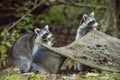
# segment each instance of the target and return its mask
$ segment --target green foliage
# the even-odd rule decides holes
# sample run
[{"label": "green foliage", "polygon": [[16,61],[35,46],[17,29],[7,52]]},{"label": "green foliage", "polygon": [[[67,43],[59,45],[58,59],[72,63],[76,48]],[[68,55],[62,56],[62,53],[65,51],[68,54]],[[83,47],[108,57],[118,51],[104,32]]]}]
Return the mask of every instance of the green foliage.
[{"label": "green foliage", "polygon": [[46,25],[47,24],[51,24],[55,26],[62,25],[66,25],[67,23],[67,21],[64,15],[63,14],[62,10],[61,12],[62,8],[60,9],[56,9],[55,7],[53,8],[54,7],[50,8],[48,13],[46,14],[41,14],[40,18],[43,19],[39,22],[42,24]]},{"label": "green foliage", "polygon": [[4,29],[2,29],[0,36],[1,40],[0,45],[0,56],[1,54],[0,62],[4,61],[5,58],[6,60],[7,54],[9,54],[9,51],[12,45],[17,38],[21,36],[19,35],[22,35],[24,31],[24,33],[29,32],[31,32],[32,27],[33,28],[31,23],[32,21],[31,15],[30,15],[26,17],[20,22],[20,23],[15,26],[17,27],[13,29],[15,30],[9,31],[8,30],[6,26]]},{"label": "green foliage", "polygon": [[[119,77],[120,73],[116,73],[106,72],[98,73],[98,72],[96,73],[100,75],[96,76],[92,76],[86,77],[86,75],[82,75],[82,78],[80,74],[79,76],[77,75],[76,77],[72,78],[65,78],[61,77],[65,75],[63,74],[59,74],[61,75],[57,74],[42,74],[28,73],[29,74],[25,73],[27,74],[21,74],[19,73],[15,74],[17,73],[11,74],[8,72],[12,72],[10,71],[6,72],[1,72],[0,75],[0,80],[120,80],[120,75]],[[72,77],[72,74],[71,75]]]},{"label": "green foliage", "polygon": [[3,30],[0,35],[1,36],[0,49],[0,56],[1,54],[0,62],[4,60],[7,56],[6,51],[7,53],[7,48],[11,46],[11,45],[8,39],[9,35],[10,35],[7,29],[3,29]]},{"label": "green foliage", "polygon": [[34,6],[34,5],[33,1],[29,0],[25,1],[23,6],[17,6],[18,11],[23,13],[19,14],[17,14],[17,17],[20,17],[30,9],[30,7]]},{"label": "green foliage", "polygon": [[[98,21],[100,21],[103,16],[104,13],[106,8],[107,0],[92,0],[94,1],[88,0],[82,0],[78,1],[78,4],[80,4],[88,6],[94,6],[92,7],[79,7],[67,5],[58,5],[50,7],[47,13],[45,13],[38,15],[34,15],[30,14],[28,15],[10,31],[8,31],[7,27],[9,26],[6,26],[0,29],[1,30],[0,35],[0,41],[1,39],[0,46],[0,53],[1,59],[0,57],[0,62],[4,60],[6,58],[10,48],[15,40],[21,35],[24,33],[29,32],[31,32],[31,29],[33,29],[33,26],[32,25],[36,23],[39,23],[44,25],[49,24],[47,25],[52,25],[53,27],[57,27],[61,26],[66,27],[71,27],[75,29],[78,28],[75,26],[79,23],[77,18],[79,14],[83,13],[84,12],[89,13],[93,11],[95,12],[95,15]],[[35,5],[35,2],[34,2],[30,0],[29,0],[25,2],[23,6],[16,6],[17,11],[21,13],[14,15],[19,18],[21,17],[27,12]],[[104,8],[105,9],[100,9],[98,8],[99,6]]]},{"label": "green foliage", "polygon": [[8,56],[5,54],[7,50],[5,46],[1,45],[0,46],[0,51],[1,55],[0,62],[1,62]]},{"label": "green foliage", "polygon": [[[16,25],[16,27],[15,27],[11,30],[9,32],[8,27],[11,27],[9,26],[1,26],[4,28],[0,28],[0,32],[1,30],[0,35],[0,41],[1,39],[0,44],[0,62],[2,62],[7,56],[8,53],[9,55],[9,51],[12,45],[17,38],[24,33],[29,32],[31,32],[32,27],[33,29],[32,25],[33,19],[33,15],[30,14],[26,16],[21,22]],[[34,3],[30,0],[29,0],[25,2],[23,6],[20,6],[16,5],[15,8],[16,8],[18,12],[19,12],[21,13],[14,15],[19,18],[23,16],[23,14],[25,14],[29,9],[30,11],[30,7],[34,6]]]},{"label": "green foliage", "polygon": [[23,30],[26,32],[31,32],[31,30],[33,27],[31,23],[32,23],[32,15],[28,15],[30,16],[25,17],[21,22],[16,25],[16,29],[18,30],[19,33],[22,29]]},{"label": "green foliage", "polygon": [[27,78],[30,80],[42,80],[41,77],[42,76],[38,76],[33,73]]},{"label": "green foliage", "polygon": [[18,35],[16,34],[15,36],[13,32],[12,36],[5,28],[1,33],[0,36],[1,36],[0,49],[0,56],[1,54],[0,62],[2,62],[7,56],[8,48],[10,48],[12,46],[10,38],[14,40],[15,40],[15,37],[13,37]]}]

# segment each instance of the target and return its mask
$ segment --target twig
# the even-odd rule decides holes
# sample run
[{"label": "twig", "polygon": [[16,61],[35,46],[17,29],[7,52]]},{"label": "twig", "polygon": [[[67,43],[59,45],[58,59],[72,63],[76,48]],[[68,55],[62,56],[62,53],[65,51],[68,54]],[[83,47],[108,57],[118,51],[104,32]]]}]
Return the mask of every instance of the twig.
[{"label": "twig", "polygon": [[38,0],[35,0],[34,6],[37,4]]},{"label": "twig", "polygon": [[4,9],[7,9],[3,6],[0,2],[0,6]]},{"label": "twig", "polygon": [[18,20],[14,23],[8,28],[8,31],[12,29],[14,27],[23,19],[30,13],[35,9],[46,1],[47,0],[42,0],[41,2],[36,5],[25,14]]},{"label": "twig", "polygon": [[58,3],[63,4],[74,6],[78,7],[82,7],[91,8],[91,7],[99,9],[106,9],[106,7],[100,6],[93,6],[89,4],[86,5],[78,3],[69,2],[61,0],[57,0]]}]

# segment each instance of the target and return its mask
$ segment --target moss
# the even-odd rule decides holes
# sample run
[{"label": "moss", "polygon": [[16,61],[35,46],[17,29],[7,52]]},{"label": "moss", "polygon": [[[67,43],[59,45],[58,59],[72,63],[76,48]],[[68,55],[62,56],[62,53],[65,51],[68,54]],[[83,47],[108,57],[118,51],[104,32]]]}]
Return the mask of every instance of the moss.
[{"label": "moss", "polygon": [[86,74],[82,76],[80,75],[75,76],[77,77],[71,78],[65,78],[63,79],[63,75],[65,74],[42,74],[28,73],[23,74],[19,73],[15,73],[17,72],[11,74],[11,71],[10,70],[6,70],[6,71],[0,73],[0,80],[116,80],[120,80],[120,75],[119,77],[120,73],[118,73],[112,72],[114,73],[109,72],[105,72],[105,71],[101,73],[97,72],[95,72],[95,74],[98,73],[96,74],[100,74],[96,76],[92,76],[86,77]]}]

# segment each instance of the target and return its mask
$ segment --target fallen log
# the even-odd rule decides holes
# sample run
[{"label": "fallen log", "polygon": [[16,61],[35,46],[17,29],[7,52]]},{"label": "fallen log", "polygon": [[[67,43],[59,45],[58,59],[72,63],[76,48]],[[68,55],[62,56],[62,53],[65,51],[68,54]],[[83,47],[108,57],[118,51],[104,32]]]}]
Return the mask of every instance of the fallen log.
[{"label": "fallen log", "polygon": [[83,64],[97,69],[109,71],[116,72],[120,72],[120,40],[118,39],[103,33],[99,31],[94,31],[94,30],[90,32],[83,37],[79,40],[73,42],[69,45],[64,47],[57,48],[53,47],[49,47],[45,45],[41,45],[49,50],[57,54],[59,54],[63,56],[67,57],[71,59],[79,62]]}]

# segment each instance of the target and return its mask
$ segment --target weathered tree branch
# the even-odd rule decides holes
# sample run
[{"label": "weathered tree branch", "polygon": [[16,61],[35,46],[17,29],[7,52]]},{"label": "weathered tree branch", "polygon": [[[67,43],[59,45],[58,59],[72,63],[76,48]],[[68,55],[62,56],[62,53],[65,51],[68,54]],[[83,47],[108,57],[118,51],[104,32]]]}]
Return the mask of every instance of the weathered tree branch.
[{"label": "weathered tree branch", "polygon": [[49,50],[53,52],[54,53],[59,54],[61,55],[69,58],[79,62],[85,65],[98,69],[103,70],[116,72],[120,72],[120,49],[119,51],[120,47],[120,40],[116,38],[110,36],[98,31],[92,31],[90,32],[85,36],[79,40],[78,41],[74,41],[74,42],[67,46],[58,48],[50,47],[49,47],[45,45],[42,46],[46,47]]},{"label": "weathered tree branch", "polygon": [[39,6],[45,2],[47,0],[42,0],[41,2],[36,5],[31,9],[24,15],[18,20],[9,27],[8,30],[10,30],[14,27],[22,20],[29,14]]},{"label": "weathered tree branch", "polygon": [[61,0],[55,0],[60,4],[64,4],[73,6],[80,7],[92,8],[101,9],[106,9],[106,7],[100,6],[94,6],[90,4],[85,5],[83,4],[73,2],[75,3],[71,2],[69,2]]}]

